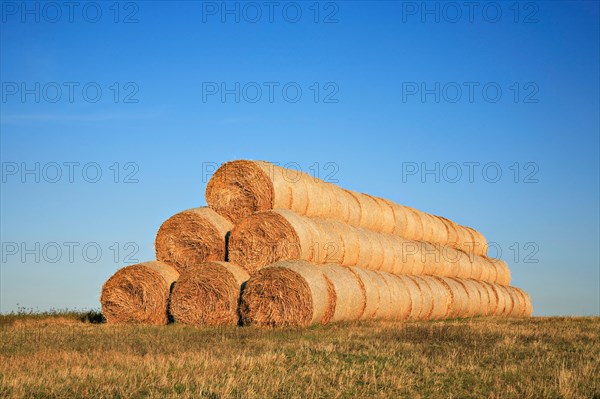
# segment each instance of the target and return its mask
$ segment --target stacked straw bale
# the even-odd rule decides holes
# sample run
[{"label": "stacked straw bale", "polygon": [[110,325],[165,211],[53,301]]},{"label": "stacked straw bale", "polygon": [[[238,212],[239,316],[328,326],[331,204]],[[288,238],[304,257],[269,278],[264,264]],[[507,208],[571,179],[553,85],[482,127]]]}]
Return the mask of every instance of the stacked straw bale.
[{"label": "stacked straw bale", "polygon": [[106,281],[102,288],[101,298],[102,312],[108,323],[140,323],[161,325],[168,323],[168,316],[167,312],[170,292],[173,284],[178,278],[179,274],[176,269],[162,262],[156,261],[150,261],[122,268]]},{"label": "stacked straw bale", "polygon": [[[336,321],[351,321],[365,319],[398,320],[433,320],[460,317],[488,316],[525,317],[531,316],[531,306],[529,296],[520,289],[468,279],[432,276],[400,276],[384,272],[364,270],[331,264],[317,265],[304,261],[295,260],[278,262],[257,272],[246,284],[241,296],[240,309],[242,322],[246,325],[273,326],[307,326],[313,324],[325,324]],[[499,306],[498,297],[504,305]]]},{"label": "stacked straw bale", "polygon": [[486,257],[487,243],[482,234],[472,228],[380,198],[343,189],[300,172],[286,169],[261,161],[235,161],[225,164],[215,172],[206,189],[208,207],[189,209],[172,216],[159,227],[155,242],[157,260],[124,267],[107,280],[102,288],[101,301],[103,313],[108,323],[132,323],[165,324],[172,320],[191,325],[213,325],[304,326],[354,320],[382,320],[413,321],[484,316],[503,317],[529,317],[533,313],[529,295],[519,288],[509,286],[510,272],[505,262]]},{"label": "stacked straw bale", "polygon": [[301,216],[289,210],[274,210],[255,213],[241,220],[233,229],[229,241],[229,260],[244,268],[251,274],[262,267],[281,260],[301,259],[320,264],[333,263],[402,275],[433,275],[468,278],[506,285],[510,283],[510,272],[505,262],[465,253],[449,247],[422,241],[412,241],[390,234],[377,233],[370,230],[358,228],[337,221]]},{"label": "stacked straw bale", "polygon": [[347,190],[315,178],[303,172],[287,169],[262,161],[237,160],[223,164],[214,174],[208,183],[206,190],[206,201],[212,209],[236,223],[255,212],[280,208],[291,210],[301,215],[339,220],[344,223],[378,232],[397,235],[411,240],[424,241],[446,245],[470,253],[483,256],[487,253],[487,241],[481,233],[469,227],[459,225],[447,219],[427,213],[380,198]]},{"label": "stacked straw bale", "polygon": [[186,269],[175,284],[171,295],[170,306],[170,313],[175,321],[193,325],[233,325],[238,324],[238,303],[242,284],[248,280],[249,276],[245,270],[233,264],[225,262],[205,262]]},{"label": "stacked straw bale", "polygon": [[155,242],[156,258],[175,267],[180,273],[188,268],[203,262],[214,261],[225,261],[227,252],[226,243],[226,237],[233,226],[229,221],[208,207],[202,207],[186,210],[176,214],[165,221],[160,227],[156,236]]}]

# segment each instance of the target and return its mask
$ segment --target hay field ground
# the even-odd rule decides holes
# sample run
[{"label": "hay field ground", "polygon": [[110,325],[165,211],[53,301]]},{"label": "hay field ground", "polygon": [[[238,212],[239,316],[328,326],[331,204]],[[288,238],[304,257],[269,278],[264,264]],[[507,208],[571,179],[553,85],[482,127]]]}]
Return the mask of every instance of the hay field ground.
[{"label": "hay field ground", "polygon": [[195,328],[176,324],[162,327],[148,326],[117,326],[98,323],[99,314],[57,312],[52,314],[17,314],[0,316],[0,398],[7,398],[180,398],[533,398],[600,398],[600,318],[535,318],[524,320],[471,319],[404,324],[389,322],[367,322],[352,324],[336,324],[305,329],[262,330],[251,328]]}]

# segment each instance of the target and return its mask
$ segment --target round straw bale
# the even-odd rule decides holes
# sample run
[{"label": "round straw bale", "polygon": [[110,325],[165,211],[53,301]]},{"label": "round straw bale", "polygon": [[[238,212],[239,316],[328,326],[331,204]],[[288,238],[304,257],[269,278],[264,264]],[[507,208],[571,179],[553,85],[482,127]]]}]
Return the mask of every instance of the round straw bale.
[{"label": "round straw bale", "polygon": [[443,285],[448,294],[447,309],[445,317],[450,318],[456,317],[456,309],[460,308],[463,304],[455,303],[459,300],[455,291],[454,286],[449,283],[449,277],[433,276],[432,277],[435,281],[436,279],[436,283]]},{"label": "round straw bale", "polygon": [[515,305],[514,300],[507,287],[506,286],[496,285],[496,287],[498,290],[499,294],[503,296],[504,298],[504,303],[505,305],[503,311],[500,315],[501,316],[510,317],[513,311]]},{"label": "round straw bale", "polygon": [[513,287],[509,287],[515,301],[517,305],[513,311],[513,317],[517,317],[519,318],[524,317],[524,315],[526,311],[526,307],[525,298],[522,294],[522,292],[517,290]]},{"label": "round straw bale", "polygon": [[366,297],[363,286],[361,287],[362,282],[357,275],[348,268],[342,266],[331,264],[320,266],[321,272],[327,277],[332,284],[335,291],[336,297],[335,309],[330,322],[345,321],[351,321],[360,319],[366,307]]},{"label": "round straw bale", "polygon": [[475,268],[471,256],[461,251],[457,250],[452,256],[456,255],[457,260],[456,263],[456,277],[463,278],[469,278],[474,275],[474,270]]},{"label": "round straw bale", "polygon": [[470,288],[468,284],[466,284],[466,280],[461,278],[450,278],[454,281],[461,286],[465,294],[465,301],[461,315],[461,317],[471,317],[474,313],[474,304],[471,299],[471,295]]},{"label": "round straw bale", "polygon": [[429,290],[432,294],[432,308],[430,313],[428,317],[429,320],[436,320],[444,317],[448,310],[448,301],[449,297],[447,292],[444,286],[431,276],[419,276],[420,282],[421,283],[427,286]]},{"label": "round straw bale", "polygon": [[[299,235],[300,240],[298,245],[300,246],[300,252],[302,259],[309,260],[313,262],[317,262],[324,263],[327,255],[326,248],[327,239],[317,222],[319,219],[305,218],[291,212],[283,210],[275,210],[262,213],[267,214],[272,212],[277,213],[288,220],[294,228],[298,228]],[[291,239],[288,237],[283,237],[287,240]],[[258,230],[257,234],[262,234]]]},{"label": "round straw bale", "polygon": [[333,300],[326,278],[319,268],[307,262],[301,261],[282,261],[260,270],[247,281],[241,295],[240,308],[241,319],[244,325],[253,325],[279,327],[284,326],[307,326],[311,324],[322,323]]},{"label": "round straw bale", "polygon": [[429,318],[432,320],[438,320],[446,318],[450,310],[451,310],[452,302],[451,294],[446,285],[441,283],[439,280],[431,276],[423,276],[422,279],[426,282],[433,294],[433,309]]},{"label": "round straw bale", "polygon": [[380,231],[381,225],[382,214],[382,210],[378,203],[369,195],[350,191],[351,194],[355,197],[359,204],[361,214],[360,223],[361,227],[375,231]]},{"label": "round straw bale", "polygon": [[394,309],[394,302],[395,300],[394,296],[395,288],[393,285],[388,273],[382,272],[376,272],[379,276],[384,287],[382,290],[380,287],[380,306],[376,318],[380,320],[394,320],[396,316]]},{"label": "round straw bale", "polygon": [[509,285],[511,280],[510,270],[507,264],[503,261],[499,259],[493,258],[489,258],[481,258],[488,261],[495,270],[496,280],[495,282],[502,285]]},{"label": "round straw bale", "polygon": [[[443,263],[443,269],[445,272],[444,276],[455,277],[459,276],[462,274],[466,275],[470,273],[470,270],[461,269],[460,259],[462,252],[455,249],[451,247],[444,245],[439,245],[438,247],[440,251],[440,256]],[[470,264],[466,265],[470,268]]]},{"label": "round straw bale", "polygon": [[471,272],[469,276],[467,277],[471,278],[475,280],[480,280],[482,279],[482,275],[484,272],[483,268],[485,263],[485,260],[470,253],[465,253],[465,254],[469,259],[471,263]]},{"label": "round straw bale", "polygon": [[[488,278],[486,281],[492,283],[498,283],[499,278],[498,273],[498,269],[493,262],[490,262],[487,258],[483,257],[480,258],[486,260],[486,266]],[[502,276],[499,277],[502,278]]]},{"label": "round straw bale", "polygon": [[394,218],[395,224],[393,234],[403,237],[414,237],[414,225],[410,222],[412,222],[413,215],[407,207],[400,205],[391,203],[389,200],[388,203],[393,211]]},{"label": "round straw bale", "polygon": [[[420,240],[427,239],[467,251],[479,251],[486,239],[479,232],[471,231],[448,220],[439,222],[436,218],[423,212],[376,197],[349,191],[315,178],[297,170],[287,169],[262,161],[239,160],[226,163],[217,170],[206,187],[206,198],[210,207],[235,223],[252,213],[277,208],[288,209],[303,215],[336,219],[354,226],[366,228],[379,232],[397,234],[409,239]],[[474,240],[479,244],[475,249],[464,244]]]},{"label": "round straw bale", "polygon": [[342,249],[343,247],[341,264],[352,265],[360,264],[361,242],[360,229],[352,228],[341,230],[336,225],[336,229],[339,233]]},{"label": "round straw bale", "polygon": [[368,199],[361,200],[362,195],[361,194],[351,190],[345,190],[347,194],[349,194],[354,200],[357,209],[355,217],[357,217],[358,221],[356,226],[359,226],[365,228],[369,228],[366,226],[372,225],[372,220],[368,213],[368,209],[362,209],[369,205]]},{"label": "round straw bale", "polygon": [[[341,190],[336,186],[329,184],[325,184],[323,188],[325,193],[329,198],[330,203],[331,213],[327,215],[323,215],[324,218],[333,219],[346,224],[349,216],[348,208],[347,199],[343,190]],[[306,212],[302,213],[302,211],[300,214],[306,215]]]},{"label": "round straw bale", "polygon": [[[437,250],[437,254],[439,275],[446,276],[456,276],[457,259],[451,256],[457,257],[456,253],[457,251],[449,247],[439,244],[433,244]],[[453,251],[452,253],[448,253],[449,250]]]},{"label": "round straw bale", "polygon": [[451,303],[449,311],[447,315],[448,318],[460,318],[465,316],[469,309],[469,300],[467,292],[464,286],[454,278],[435,276],[441,283],[445,285],[449,293],[450,293]]},{"label": "round straw bale", "polygon": [[376,318],[379,307],[380,300],[379,287],[382,276],[376,272],[357,268],[349,268],[359,279],[362,291],[365,298],[365,307],[361,317],[362,320],[371,320]]},{"label": "round straw bale", "polygon": [[[304,174],[297,171],[290,172],[288,176],[283,170],[277,170],[273,167],[268,169],[274,174],[276,173],[283,174],[284,179],[274,179],[278,184],[273,186],[273,192],[275,196],[278,196],[288,198],[289,202],[289,207],[277,206],[273,206],[273,208],[283,208],[292,210],[300,214],[306,214],[308,211],[310,199],[309,191],[311,183],[309,178]],[[273,209],[267,205],[265,208],[257,211]],[[293,185],[293,191],[289,188]],[[248,187],[252,191],[252,186]]]},{"label": "round straw bale", "polygon": [[[352,265],[357,264],[351,259],[346,260],[346,246],[344,238],[348,236],[352,236],[354,228],[348,228],[348,226],[336,221],[324,219],[320,219],[317,225],[321,230],[323,234],[326,238],[324,244],[325,244],[326,258],[326,263],[332,263],[344,265]],[[348,248],[348,252],[352,253],[352,248]],[[353,238],[357,238],[355,234]]]},{"label": "round straw bale", "polygon": [[514,287],[509,287],[516,301],[517,305],[516,305],[514,310],[513,311],[513,316],[516,317],[524,317],[526,310],[525,297],[522,292]]},{"label": "round straw bale", "polygon": [[444,245],[449,242],[449,238],[448,229],[446,225],[442,219],[438,216],[434,215],[431,216],[434,218],[434,224],[437,236],[437,242],[443,245]]},{"label": "round straw bale", "polygon": [[502,298],[502,301],[504,305],[501,311],[498,315],[504,317],[505,317],[509,316],[514,306],[513,301],[511,297],[508,293],[505,286],[496,286],[497,290],[499,294]]},{"label": "round straw bale", "polygon": [[481,251],[482,243],[478,242],[475,237],[477,237],[471,232],[475,231],[473,229],[469,229],[463,226],[457,225],[456,223],[449,221],[454,227],[456,234],[456,243],[448,243],[447,245],[453,246],[455,248],[471,254],[479,255]]},{"label": "round straw bale", "polygon": [[328,304],[322,318],[321,319],[320,324],[326,324],[330,322],[334,315],[337,301],[337,296],[333,284],[329,278],[323,273],[323,278],[324,278],[327,286]]},{"label": "round straw bale", "polygon": [[343,220],[350,225],[360,227],[361,214],[360,203],[351,191],[345,189],[341,189],[338,193],[340,200],[344,202],[348,209],[347,212],[348,215],[347,220]]},{"label": "round straw bale", "polygon": [[451,222],[454,226],[457,233],[457,239],[456,248],[468,253],[470,252],[466,249],[469,248],[468,244],[472,241],[472,237],[471,236],[466,229],[460,228],[462,227],[453,222]]},{"label": "round straw bale", "polygon": [[[388,211],[388,207],[382,199],[363,193],[363,197],[369,199],[371,203],[370,203],[369,207],[374,212],[370,216],[374,219],[374,223],[370,229],[376,232],[384,233],[388,233],[394,228],[389,226],[394,223],[393,213]],[[368,228],[366,225],[364,228]]]},{"label": "round straw bale", "polygon": [[434,294],[428,284],[424,281],[423,277],[419,276],[406,276],[413,280],[418,286],[422,302],[421,312],[418,318],[420,320],[429,320],[432,313],[434,309]]},{"label": "round straw bale", "polygon": [[450,242],[449,245],[450,245],[457,249],[462,250],[463,247],[462,244],[464,240],[464,236],[462,230],[459,225],[458,225],[454,222],[452,220],[446,219],[448,224],[451,226],[451,229],[454,233],[454,241]]},{"label": "round straw bale", "polygon": [[191,267],[181,274],[172,291],[169,310],[175,321],[192,325],[233,325],[238,324],[238,304],[242,284],[249,279],[248,273],[243,269],[233,264],[225,262],[206,262]]},{"label": "round straw bale", "polygon": [[320,217],[332,219],[342,222],[346,216],[344,211],[342,212],[344,207],[339,203],[340,198],[343,198],[341,194],[342,189],[336,185],[328,183],[318,179],[312,178],[311,177],[310,184],[319,186],[321,190],[321,194],[326,205],[323,212]]},{"label": "round straw bale", "polygon": [[516,291],[520,293],[523,299],[524,303],[524,308],[523,317],[531,317],[532,315],[532,306],[531,299],[528,293],[521,289],[517,287],[513,287]]},{"label": "round straw bale", "polygon": [[467,226],[459,226],[459,228],[462,232],[462,233],[465,238],[465,240],[461,249],[466,252],[475,254],[477,250],[478,243],[475,241],[475,237],[472,232],[473,232],[473,229]]},{"label": "round straw bale", "polygon": [[233,228],[229,240],[229,261],[240,266],[252,274],[260,268],[278,261],[288,259],[299,259],[312,260],[313,255],[312,250],[318,252],[320,257],[324,260],[323,251],[320,246],[316,249],[315,245],[321,241],[313,236],[316,228],[311,229],[312,219],[302,218],[288,210],[276,210],[257,213],[243,219]]},{"label": "round straw bale", "polygon": [[408,274],[407,272],[408,270],[406,262],[402,261],[404,257],[405,259],[405,255],[403,251],[404,246],[404,241],[399,237],[392,237],[391,247],[394,253],[393,257],[394,261],[393,266],[389,267],[390,270],[392,270],[391,273],[399,275]]},{"label": "round straw bale", "polygon": [[494,283],[484,282],[479,283],[487,290],[488,294],[489,301],[489,305],[485,313],[486,316],[492,316],[496,314],[499,303],[498,295],[496,291],[493,287]]},{"label": "round straw bale", "polygon": [[372,259],[373,256],[376,251],[375,250],[367,230],[361,229],[355,229],[355,231],[349,234],[355,235],[358,239],[358,259],[356,265],[362,266],[366,268],[366,265],[370,265],[373,264]]},{"label": "round straw bale", "polygon": [[497,284],[493,284],[494,289],[498,295],[498,307],[495,312],[494,316],[501,317],[505,317],[509,313],[512,306],[510,298],[505,291],[503,286]]},{"label": "round straw bale", "polygon": [[449,246],[456,248],[458,241],[458,234],[456,230],[456,225],[451,221],[446,218],[440,216],[439,218],[441,222],[442,222],[446,229],[447,240],[446,243]]},{"label": "round straw bale", "polygon": [[521,298],[519,294],[512,288],[514,287],[505,287],[505,288],[513,302],[513,306],[509,314],[507,315],[510,317],[521,317],[525,310],[524,305],[521,300]]},{"label": "round straw bale", "polygon": [[441,247],[437,246],[434,244],[425,241],[419,243],[421,249],[422,261],[424,265],[423,274],[430,275],[445,275],[445,266],[442,258]]},{"label": "round straw bale", "polygon": [[510,271],[507,265],[503,260],[485,257],[479,257],[477,258],[486,262],[489,270],[490,278],[486,281],[493,282],[503,285],[508,285],[510,282]]},{"label": "round straw bale", "polygon": [[414,240],[422,241],[424,236],[424,228],[421,216],[421,212],[416,209],[410,207],[406,207],[411,215],[410,219],[412,224],[413,232],[413,237],[409,237]]},{"label": "round straw bale", "polygon": [[390,290],[391,297],[390,310],[388,313],[391,320],[397,320],[404,321],[409,317],[412,305],[411,296],[407,286],[404,282],[404,276],[398,276],[388,273],[382,272],[381,274],[385,280]]},{"label": "round straw bale", "polygon": [[430,215],[432,221],[433,231],[432,242],[442,245],[446,243],[448,238],[446,226],[441,221],[438,216],[434,215]]},{"label": "round straw bale", "polygon": [[505,295],[503,291],[500,289],[498,284],[491,284],[491,287],[493,290],[497,299],[497,306],[492,316],[501,316],[505,315],[507,306],[507,300]]},{"label": "round straw bale", "polygon": [[391,203],[387,200],[382,198],[376,197],[372,197],[379,205],[382,212],[381,226],[379,232],[387,234],[393,234],[395,229],[395,225],[396,221],[394,209]]},{"label": "round straw bale", "polygon": [[480,256],[486,256],[487,252],[487,241],[482,233],[470,227],[464,226],[470,233],[473,239],[473,253]]},{"label": "round straw bale", "polygon": [[422,274],[425,270],[425,264],[423,261],[422,242],[410,240],[403,240],[400,242],[401,254],[400,258],[403,266],[401,274],[406,274],[415,275]]},{"label": "round straw bale", "polygon": [[371,270],[375,270],[379,271],[382,270],[384,262],[384,249],[382,241],[380,234],[371,232],[370,230],[362,229],[364,234],[366,235],[370,243],[371,252],[369,257],[370,259],[368,264],[358,264],[357,266],[366,268]]},{"label": "round straw bale", "polygon": [[526,303],[525,304],[526,311],[525,312],[525,317],[531,317],[533,312],[532,302],[531,299],[530,295],[526,292],[522,290],[521,290],[525,298]]},{"label": "round straw bale", "polygon": [[175,267],[180,273],[188,267],[207,261],[226,261],[226,242],[227,236],[233,225],[226,219],[208,207],[202,207],[186,210],[176,214],[168,219],[160,226],[155,240],[156,258]]},{"label": "round straw bale", "polygon": [[391,273],[394,273],[396,269],[396,242],[395,237],[385,234],[380,234],[378,238],[382,249],[382,265],[380,270]]},{"label": "round straw bale", "polygon": [[472,317],[476,316],[480,314],[480,310],[482,306],[482,300],[480,292],[477,287],[476,281],[469,279],[461,279],[461,281],[465,287],[469,298],[469,310],[466,317]]},{"label": "round straw bale", "polygon": [[[300,259],[320,264],[332,263],[400,274],[425,275],[441,275],[490,280],[491,274],[481,276],[484,268],[487,264],[486,259],[437,244],[421,241],[406,240],[398,236],[374,232],[367,229],[353,227],[334,220],[302,216],[288,210],[279,209],[256,213],[241,220],[231,231],[229,239],[229,261],[243,267],[251,274],[260,268],[280,260],[293,259]],[[449,255],[460,260],[452,265],[444,258]]]},{"label": "round straw bale", "polygon": [[[341,236],[332,223],[328,220],[319,218],[311,219],[294,215],[294,218],[298,219],[300,225],[312,226],[317,235],[312,235],[312,245],[318,250],[317,257],[313,260],[317,263],[323,264],[332,263],[340,263],[343,256],[344,245],[341,240]],[[306,245],[311,245],[311,243],[307,243]]]},{"label": "round straw bale", "polygon": [[[331,210],[336,207],[332,205],[332,199],[329,192],[325,186],[320,182],[315,181],[315,183],[308,185],[309,205],[307,209],[307,213],[314,217],[324,217],[328,215],[332,215]],[[313,199],[318,199],[316,201]],[[293,190],[292,193],[293,196]]]},{"label": "round straw bale", "polygon": [[490,262],[483,258],[473,256],[473,263],[477,268],[479,270],[477,280],[482,281],[489,281],[494,282],[494,280],[490,280],[492,271],[491,268],[492,267]]},{"label": "round straw bale", "polygon": [[[509,285],[511,281],[511,274],[510,270],[505,262],[502,262],[502,266],[498,269],[502,271],[502,274],[498,273],[498,275],[502,275],[502,279],[500,281],[505,285]],[[498,267],[498,263],[496,263],[497,268]]]},{"label": "round straw bale", "polygon": [[423,240],[426,241],[430,241],[430,242],[434,241],[434,237],[436,234],[434,230],[434,222],[432,216],[426,213],[420,212],[419,215],[423,229]]},{"label": "round straw bale", "polygon": [[476,240],[479,244],[478,249],[479,247],[479,250],[477,254],[480,256],[487,256],[488,244],[487,240],[483,234],[479,231],[475,229],[472,230]]},{"label": "round straw bale", "polygon": [[371,273],[372,280],[377,287],[379,295],[379,302],[377,310],[375,317],[377,319],[384,320],[391,319],[393,315],[392,312],[392,297],[391,290],[385,277],[384,278],[385,272],[380,272],[375,271]]},{"label": "round straw bale", "polygon": [[164,263],[156,261],[150,261],[125,267],[119,270],[105,282],[102,288],[101,298],[102,312],[108,323],[139,323],[160,325],[168,323],[168,315],[167,311],[170,292],[172,284],[178,279],[179,275],[176,269]]},{"label": "round straw bale", "polygon": [[475,285],[479,293],[481,299],[480,306],[477,313],[478,316],[487,316],[488,312],[491,307],[491,300],[490,293],[481,281],[474,281]]},{"label": "round straw bale", "polygon": [[504,288],[507,294],[507,295],[512,303],[510,310],[507,315],[509,317],[515,317],[519,312],[520,311],[519,306],[519,297],[512,291],[511,287],[505,286]]},{"label": "round straw bale", "polygon": [[[255,212],[274,208],[275,204],[274,178],[278,180],[282,177],[279,173],[274,173],[275,167],[265,169],[263,163],[241,160],[226,163],[217,169],[207,185],[205,196],[207,202],[212,209],[236,223],[244,217]],[[291,200],[287,203],[291,205]]]},{"label": "round straw bale", "polygon": [[424,312],[424,308],[423,303],[424,299],[421,293],[420,288],[418,284],[412,276],[397,276],[401,278],[405,286],[410,297],[410,311],[408,315],[408,320],[422,320]]}]

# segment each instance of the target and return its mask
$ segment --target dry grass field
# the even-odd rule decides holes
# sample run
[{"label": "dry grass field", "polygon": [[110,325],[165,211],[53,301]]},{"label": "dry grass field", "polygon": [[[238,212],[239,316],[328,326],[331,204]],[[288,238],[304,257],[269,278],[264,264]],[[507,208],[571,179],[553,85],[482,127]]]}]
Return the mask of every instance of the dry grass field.
[{"label": "dry grass field", "polygon": [[97,323],[99,314],[57,313],[41,315],[0,315],[0,398],[7,398],[318,398],[600,398],[600,318],[536,318],[524,320],[477,319],[406,324],[381,322],[375,323],[335,324],[307,329],[262,330],[251,328],[194,328],[176,324],[163,327],[141,326],[117,326]]}]

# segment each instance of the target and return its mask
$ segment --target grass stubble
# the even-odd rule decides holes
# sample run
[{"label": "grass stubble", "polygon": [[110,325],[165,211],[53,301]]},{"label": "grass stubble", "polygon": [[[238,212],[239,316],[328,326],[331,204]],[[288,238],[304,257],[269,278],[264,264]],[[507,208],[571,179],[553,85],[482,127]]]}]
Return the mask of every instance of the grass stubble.
[{"label": "grass stubble", "polygon": [[429,398],[600,398],[600,318],[536,318],[513,320],[486,318],[407,323],[387,322],[338,323],[304,329],[268,329],[229,327],[193,327],[177,324],[165,326],[130,325],[111,325],[100,323],[101,315],[93,313],[57,313],[52,314],[0,315],[0,398],[170,398],[386,398],[390,397]]}]

